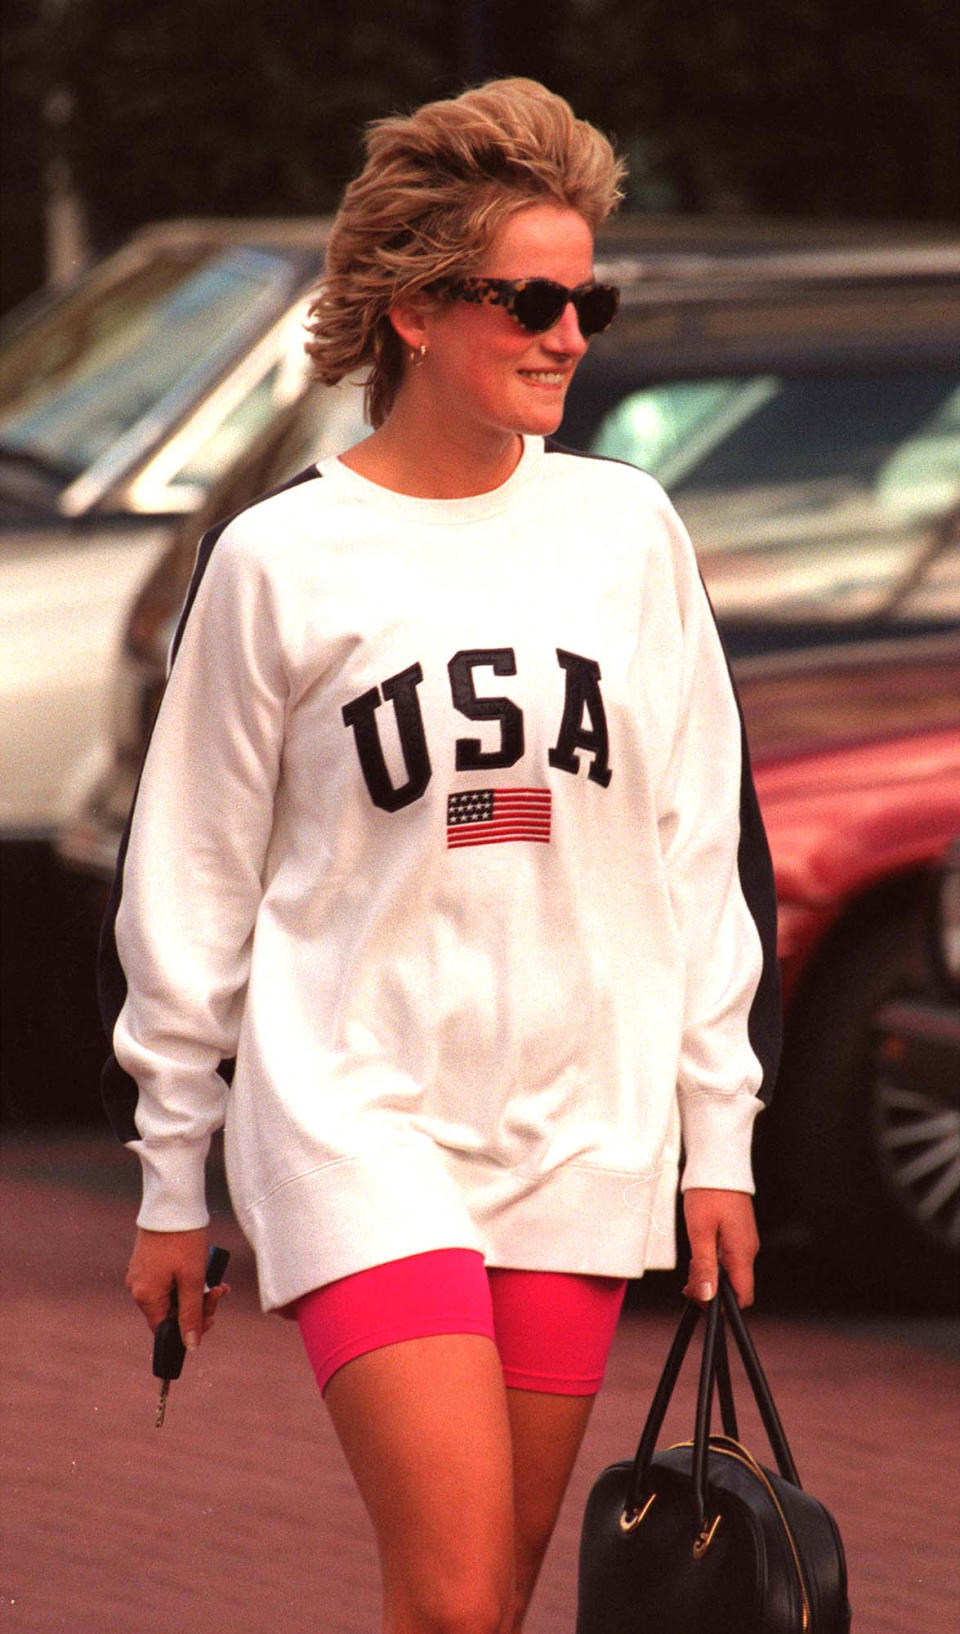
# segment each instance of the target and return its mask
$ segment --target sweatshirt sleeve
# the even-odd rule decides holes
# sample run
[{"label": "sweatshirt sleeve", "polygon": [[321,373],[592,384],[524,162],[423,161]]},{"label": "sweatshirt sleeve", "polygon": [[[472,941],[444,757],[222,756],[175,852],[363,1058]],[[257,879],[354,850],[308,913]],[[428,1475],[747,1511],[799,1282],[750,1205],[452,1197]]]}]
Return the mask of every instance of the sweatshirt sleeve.
[{"label": "sweatshirt sleeve", "polygon": [[285,700],[284,676],[269,584],[256,554],[239,546],[234,529],[204,540],[174,650],[175,654],[127,830],[101,943],[100,1006],[114,1048],[103,1075],[104,1102],[117,1134],[141,1158],[144,1197],[137,1224],[153,1230],[184,1230],[207,1224],[204,1171],[211,1135],[223,1122],[227,1085],[218,1068],[236,1049],[281,753]]},{"label": "sweatshirt sleeve", "polygon": [[779,971],[776,956],[776,899],[772,865],[755,792],[739,703],[691,544],[678,516],[668,505],[667,524],[673,539],[677,595],[683,634],[680,697],[675,737],[659,804],[659,830],[673,908],[685,956],[686,990],[678,1095],[685,1160],[681,1189],[700,1187],[754,1191],[750,1151],[754,1118],[771,1094],[779,1062],[781,1027]]}]

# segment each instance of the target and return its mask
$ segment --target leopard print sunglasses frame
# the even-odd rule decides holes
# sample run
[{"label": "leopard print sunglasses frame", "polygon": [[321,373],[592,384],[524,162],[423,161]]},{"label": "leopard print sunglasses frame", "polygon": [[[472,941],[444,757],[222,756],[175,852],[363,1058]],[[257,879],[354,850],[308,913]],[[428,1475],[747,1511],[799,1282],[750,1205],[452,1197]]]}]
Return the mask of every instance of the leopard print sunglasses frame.
[{"label": "leopard print sunglasses frame", "polygon": [[586,339],[607,329],[617,314],[621,294],[617,286],[591,281],[571,289],[547,278],[512,280],[475,276],[437,279],[427,288],[440,294],[473,304],[502,305],[523,328],[534,334],[546,332],[558,322],[568,302],[574,305],[581,334]]}]

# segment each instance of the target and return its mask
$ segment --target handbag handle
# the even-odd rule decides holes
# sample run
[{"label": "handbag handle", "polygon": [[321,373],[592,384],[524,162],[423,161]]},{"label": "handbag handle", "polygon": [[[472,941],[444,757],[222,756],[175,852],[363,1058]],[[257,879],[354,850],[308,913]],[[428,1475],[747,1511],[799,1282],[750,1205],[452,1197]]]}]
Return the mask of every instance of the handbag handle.
[{"label": "handbag handle", "polygon": [[[726,1272],[720,1269],[718,1293],[709,1304],[699,1378],[692,1475],[698,1530],[702,1533],[706,1520],[707,1498],[706,1462],[709,1445],[712,1401],[715,1382],[719,1382],[724,1430],[731,1439],[738,1440],[724,1337],[724,1317],[731,1328],[770,1444],[782,1476],[798,1488],[801,1484],[773,1398]],[[655,1446],[680,1370],[701,1312],[691,1301],[683,1313],[643,1429],[634,1462],[625,1507],[627,1517],[637,1516],[652,1495],[650,1475]]]},{"label": "handbag handle", "polygon": [[[684,1309],[650,1407],[635,1457],[625,1508],[627,1516],[638,1514],[650,1495],[649,1472],[662,1424],[693,1334],[701,1315],[700,1307],[691,1301]],[[700,1376],[700,1389],[698,1393],[698,1415],[703,1402],[705,1415],[708,1419],[718,1324],[719,1305],[716,1299],[708,1308],[708,1327]],[[725,1370],[726,1389],[723,1398],[725,1431],[735,1439],[736,1419],[727,1415],[732,1409],[732,1394],[729,1388],[729,1371]],[[710,1315],[713,1319],[711,1334]]]},{"label": "handbag handle", "polygon": [[801,1483],[771,1391],[727,1274],[721,1269],[719,1279],[719,1287],[725,1317],[735,1339],[767,1437],[782,1476],[799,1490]]},{"label": "handbag handle", "polygon": [[725,1327],[722,1321],[718,1326],[716,1350],[716,1374],[717,1390],[721,1406],[721,1416],[725,1435],[735,1441],[739,1441],[739,1432],[733,1395],[725,1334]]}]

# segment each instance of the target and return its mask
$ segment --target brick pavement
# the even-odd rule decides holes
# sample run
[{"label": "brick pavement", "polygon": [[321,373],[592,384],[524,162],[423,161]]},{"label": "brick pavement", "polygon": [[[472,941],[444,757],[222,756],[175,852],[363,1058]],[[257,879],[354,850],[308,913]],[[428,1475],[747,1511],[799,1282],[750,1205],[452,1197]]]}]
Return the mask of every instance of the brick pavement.
[{"label": "brick pavement", "polygon": [[[249,1252],[228,1214],[217,1220],[217,1238],[233,1250],[232,1294],[215,1331],[172,1388],[166,1426],[156,1433],[148,1334],[121,1288],[135,1200],[135,1165],[106,1137],[65,1140],[37,1136],[9,1142],[4,1155],[2,1373],[3,1460],[0,1625],[20,1634],[377,1634],[379,1599],[371,1535],[291,1325],[259,1315]],[[944,1348],[841,1327],[830,1321],[760,1314],[752,1322],[805,1483],[838,1517],[848,1550],[855,1634],[953,1634],[960,1625],[960,1438],[957,1417],[960,1360]],[[675,1317],[657,1302],[626,1313],[528,1624],[529,1634],[573,1634],[577,1532],[586,1490],[603,1464],[631,1454],[645,1403],[663,1360]],[[687,1380],[666,1428],[682,1438],[692,1423],[693,1381]],[[747,1412],[743,1438],[760,1449],[763,1437]]]}]

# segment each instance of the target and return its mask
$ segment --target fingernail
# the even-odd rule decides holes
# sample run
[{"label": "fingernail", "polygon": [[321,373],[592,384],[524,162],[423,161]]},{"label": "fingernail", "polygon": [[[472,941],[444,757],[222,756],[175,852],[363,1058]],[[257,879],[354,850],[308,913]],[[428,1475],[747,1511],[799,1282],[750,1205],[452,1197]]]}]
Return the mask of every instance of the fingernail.
[{"label": "fingernail", "polygon": [[699,1284],[697,1297],[702,1300],[708,1302],[713,1299],[715,1291],[714,1286],[711,1282],[707,1281]]},{"label": "fingernail", "polygon": [[200,1341],[197,1331],[189,1331],[185,1338],[185,1345],[187,1349],[192,1350],[198,1348]]}]

